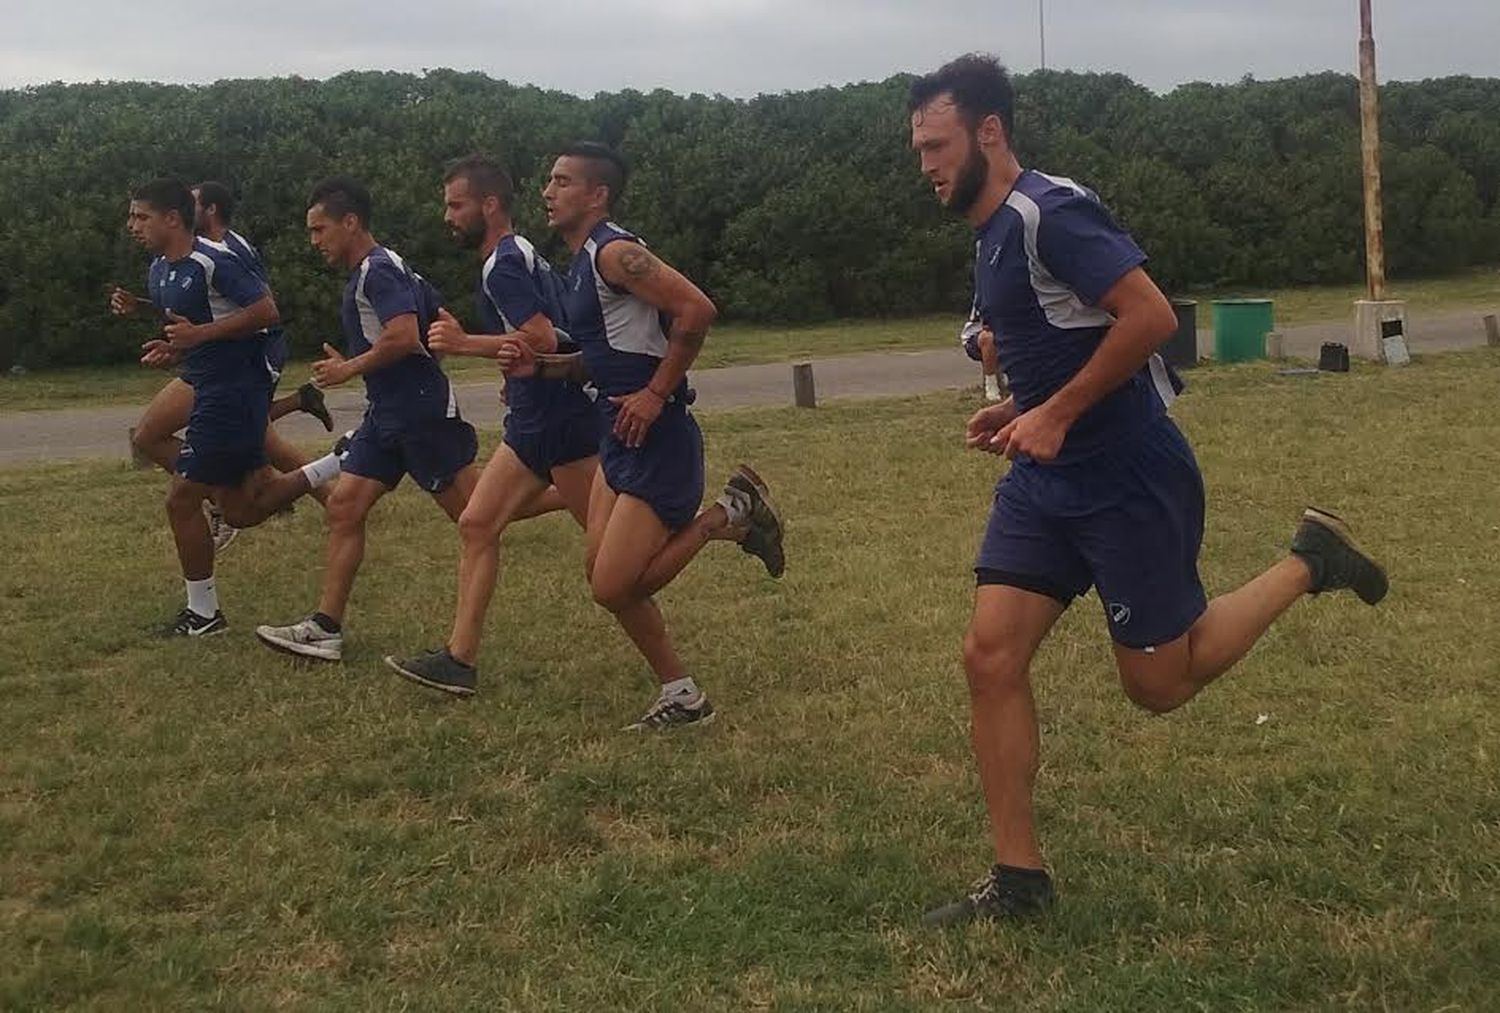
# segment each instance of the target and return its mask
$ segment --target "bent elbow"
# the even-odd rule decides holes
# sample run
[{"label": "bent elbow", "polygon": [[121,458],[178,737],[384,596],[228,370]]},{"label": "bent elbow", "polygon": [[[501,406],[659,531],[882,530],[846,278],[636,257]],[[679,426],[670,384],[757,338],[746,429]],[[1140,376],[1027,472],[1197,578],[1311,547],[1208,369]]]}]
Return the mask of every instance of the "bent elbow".
[{"label": "bent elbow", "polygon": [[1164,299],[1159,304],[1154,320],[1153,332],[1156,346],[1164,344],[1175,335],[1178,325],[1178,319],[1175,311],[1169,302]]},{"label": "bent elbow", "polygon": [[697,309],[698,317],[702,327],[705,331],[715,323],[718,318],[719,312],[715,304],[705,296],[699,302]]}]

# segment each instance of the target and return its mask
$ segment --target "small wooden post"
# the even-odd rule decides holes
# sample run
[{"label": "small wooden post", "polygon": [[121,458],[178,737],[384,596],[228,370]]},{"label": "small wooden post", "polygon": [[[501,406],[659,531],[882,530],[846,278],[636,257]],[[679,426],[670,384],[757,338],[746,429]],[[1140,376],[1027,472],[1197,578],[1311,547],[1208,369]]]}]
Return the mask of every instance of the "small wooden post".
[{"label": "small wooden post", "polygon": [[792,370],[795,406],[803,408],[816,408],[816,398],[814,378],[811,361],[793,363]]},{"label": "small wooden post", "polygon": [[1490,314],[1483,317],[1487,338],[1487,343],[1489,347],[1500,347],[1500,317],[1494,314]]},{"label": "small wooden post", "polygon": [[1284,335],[1278,331],[1270,331],[1266,337],[1266,347],[1267,357],[1272,360],[1280,360],[1285,358],[1285,348]]},{"label": "small wooden post", "polygon": [[153,462],[140,451],[135,444],[134,437],[136,430],[135,425],[128,428],[128,442],[132,464],[136,469],[145,469],[153,466]]}]

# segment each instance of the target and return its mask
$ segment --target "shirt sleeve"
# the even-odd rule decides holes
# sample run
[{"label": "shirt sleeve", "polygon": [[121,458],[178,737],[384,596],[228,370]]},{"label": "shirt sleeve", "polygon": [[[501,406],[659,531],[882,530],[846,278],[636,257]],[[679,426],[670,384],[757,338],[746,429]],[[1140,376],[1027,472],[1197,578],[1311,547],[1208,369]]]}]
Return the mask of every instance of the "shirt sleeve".
[{"label": "shirt sleeve", "polygon": [[214,258],[213,288],[229,301],[242,308],[254,304],[268,294],[267,286],[237,257],[232,254]]},{"label": "shirt sleeve", "polygon": [[499,257],[485,280],[486,294],[512,329],[518,328],[539,313],[545,313],[545,307],[535,279],[521,258],[512,256]]},{"label": "shirt sleeve", "polygon": [[1097,200],[1087,195],[1076,194],[1042,213],[1038,228],[1038,256],[1049,272],[1091,305],[1096,304],[1116,282],[1147,260],[1145,253]]},{"label": "shirt sleeve", "polygon": [[393,264],[373,259],[364,279],[364,295],[382,324],[387,326],[393,318],[418,312],[414,286],[410,278]]}]

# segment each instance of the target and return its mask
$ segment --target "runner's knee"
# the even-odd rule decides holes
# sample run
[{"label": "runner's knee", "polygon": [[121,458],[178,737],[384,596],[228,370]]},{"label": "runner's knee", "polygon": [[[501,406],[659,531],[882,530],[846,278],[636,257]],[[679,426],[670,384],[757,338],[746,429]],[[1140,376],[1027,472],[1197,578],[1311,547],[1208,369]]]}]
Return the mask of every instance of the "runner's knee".
[{"label": "runner's knee", "polygon": [[1010,693],[1025,685],[1028,677],[1030,658],[1021,638],[1003,629],[982,629],[971,627],[965,637],[963,648],[965,669],[972,696]]}]

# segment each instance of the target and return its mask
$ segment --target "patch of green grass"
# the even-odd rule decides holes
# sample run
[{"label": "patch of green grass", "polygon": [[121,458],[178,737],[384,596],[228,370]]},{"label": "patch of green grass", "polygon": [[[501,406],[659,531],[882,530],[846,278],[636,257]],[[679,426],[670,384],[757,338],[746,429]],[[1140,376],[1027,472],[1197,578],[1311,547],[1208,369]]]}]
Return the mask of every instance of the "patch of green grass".
[{"label": "patch of green grass", "polygon": [[1294,380],[1261,365],[1197,370],[1178,414],[1205,467],[1210,507],[1203,571],[1210,591],[1225,591],[1278,558],[1304,502],[1340,510],[1390,566],[1394,591],[1378,611],[1342,595],[1299,604],[1233,673],[1174,716],[1153,719],[1131,708],[1117,688],[1098,602],[1076,605],[1041,652],[1034,675],[1044,735],[1038,814],[1062,903],[1042,924],[934,933],[919,927],[921,910],[960,891],[989,861],[958,654],[996,461],[959,449],[971,395],[703,415],[711,475],[748,459],[771,481],[790,523],[788,576],[775,584],[729,545],[712,545],[660,599],[682,652],[722,713],[717,725],[664,739],[619,734],[653,693],[645,667],[583,589],[579,532],[555,515],[510,530],[474,701],[438,701],[395,678],[379,656],[440,643],[449,619],[456,548],[453,527],[409,485],[380,506],[350,617],[343,665],[301,666],[258,646],[250,628],[303,615],[316,595],[323,529],[315,506],[243,534],[221,561],[219,583],[232,633],[204,643],[154,643],[142,631],[179,608],[181,592],[159,502],[163,477],[118,466],[44,466],[0,474],[0,1009],[984,1009],[1079,1010],[1496,1009],[1500,950],[1500,612],[1500,511],[1488,478],[1500,470],[1500,353],[1481,352]]}]

